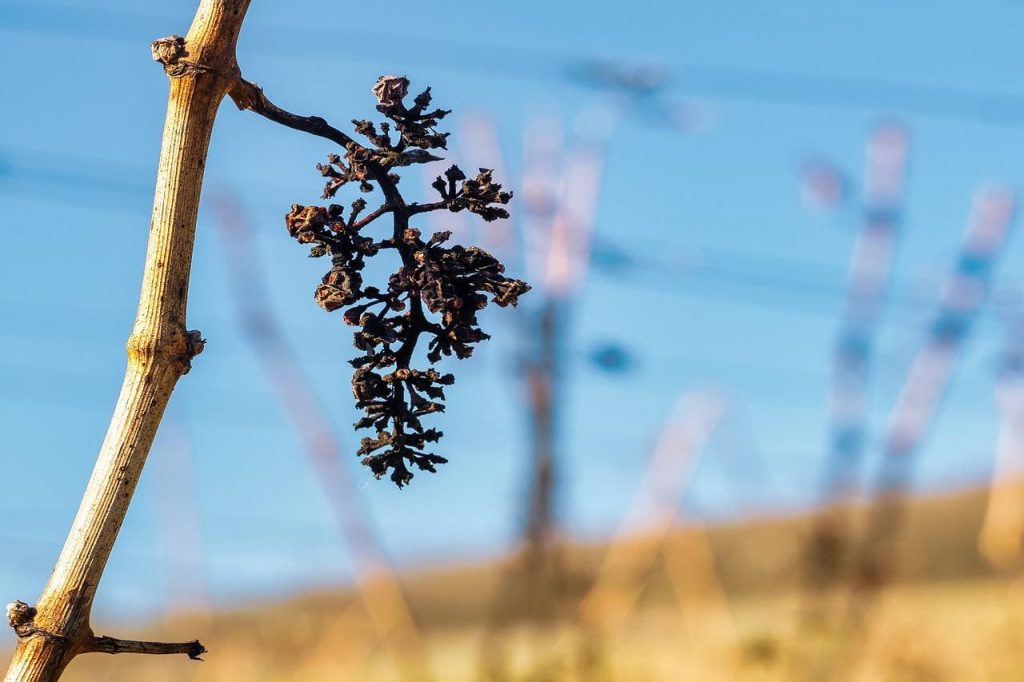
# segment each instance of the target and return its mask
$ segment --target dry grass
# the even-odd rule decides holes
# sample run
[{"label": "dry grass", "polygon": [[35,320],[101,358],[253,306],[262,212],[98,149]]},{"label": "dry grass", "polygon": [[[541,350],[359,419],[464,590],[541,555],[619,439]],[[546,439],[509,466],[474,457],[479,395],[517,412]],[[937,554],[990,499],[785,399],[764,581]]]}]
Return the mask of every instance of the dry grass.
[{"label": "dry grass", "polygon": [[[991,573],[977,555],[976,540],[985,495],[975,493],[916,502],[904,547],[906,571],[901,582],[885,593],[862,637],[852,630],[812,631],[798,627],[795,553],[806,521],[802,519],[779,519],[716,529],[709,534],[726,600],[702,590],[698,575],[688,590],[661,567],[645,586],[638,609],[619,630],[603,637],[585,636],[571,628],[537,630],[513,623],[501,635],[510,680],[625,681],[723,680],[740,682],[771,681],[1024,681],[1024,585]],[[361,608],[349,592],[301,596],[285,603],[259,605],[205,619],[181,616],[149,633],[154,636],[197,634],[211,650],[204,664],[136,656],[109,657],[97,654],[76,659],[65,678],[72,682],[88,680],[303,681],[392,681],[417,679],[418,668],[388,659],[374,641]],[[479,665],[486,610],[500,573],[496,565],[478,565],[407,576],[406,584],[416,616],[423,626],[435,679],[447,682],[480,680]],[[598,563],[601,547],[576,547],[572,555],[583,585]]]},{"label": "dry grass", "polygon": [[[1010,581],[992,580],[900,586],[888,593],[863,643],[848,635],[799,633],[793,597],[748,597],[734,603],[731,617],[717,610],[696,607],[684,616],[668,605],[644,608],[622,630],[601,643],[597,662],[585,667],[579,664],[584,643],[577,633],[510,629],[506,636],[514,679],[661,681],[696,680],[774,681],[805,680],[1007,682],[1024,680],[1024,589]],[[256,682],[365,680],[386,682],[417,678],[407,670],[404,676],[376,649],[358,609],[340,613],[331,622],[290,615],[290,607],[218,618],[201,633],[212,650],[205,663],[144,657],[91,655],[75,660],[66,678],[72,682],[89,680],[200,681],[249,680]],[[437,679],[453,682],[477,680],[481,633],[477,627],[431,629],[426,638]],[[202,625],[181,619],[172,626],[176,632],[191,632]]]}]

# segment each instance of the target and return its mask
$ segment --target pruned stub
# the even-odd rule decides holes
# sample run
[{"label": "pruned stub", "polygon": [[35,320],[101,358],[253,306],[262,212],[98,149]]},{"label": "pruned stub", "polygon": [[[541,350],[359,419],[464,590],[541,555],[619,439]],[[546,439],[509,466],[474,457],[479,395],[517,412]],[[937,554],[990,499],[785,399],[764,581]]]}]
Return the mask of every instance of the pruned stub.
[{"label": "pruned stub", "polygon": [[19,638],[28,636],[34,631],[34,620],[37,610],[33,607],[19,600],[17,600],[6,605],[6,610],[9,624],[18,636]]}]

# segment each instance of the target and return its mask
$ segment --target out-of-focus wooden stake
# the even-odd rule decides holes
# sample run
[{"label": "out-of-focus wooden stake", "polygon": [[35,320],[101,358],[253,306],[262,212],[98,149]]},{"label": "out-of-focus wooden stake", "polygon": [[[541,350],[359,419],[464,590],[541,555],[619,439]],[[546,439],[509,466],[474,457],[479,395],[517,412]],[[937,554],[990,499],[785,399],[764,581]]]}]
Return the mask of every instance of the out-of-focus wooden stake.
[{"label": "out-of-focus wooden stake", "polygon": [[[692,638],[697,638],[703,629],[704,619],[710,616],[720,619],[721,625],[727,629],[727,639],[731,642],[738,642],[738,632],[727,595],[715,565],[714,549],[704,525],[691,520],[679,536],[666,542],[663,549],[666,572],[676,593],[686,626]],[[693,622],[702,624],[694,628]]]},{"label": "out-of-focus wooden stake", "polygon": [[[519,314],[521,345],[527,349],[520,358],[532,440],[519,560],[510,565],[497,596],[491,620],[482,645],[482,678],[503,679],[504,649],[496,630],[503,629],[514,615],[526,613],[537,631],[565,618],[572,605],[566,601],[567,573],[558,540],[561,469],[558,453],[558,423],[562,404],[560,382],[571,304],[586,279],[591,253],[591,241],[604,167],[604,139],[585,139],[565,150],[561,126],[550,119],[538,118],[531,122],[524,134],[525,157],[521,196],[525,206],[519,218],[521,243],[517,243],[514,234],[505,234],[488,246],[513,257],[521,258],[532,280],[544,284],[540,308]],[[489,118],[479,115],[464,120],[463,138],[469,142],[468,147],[486,153],[488,160],[500,159],[495,126]],[[556,662],[538,653],[534,673],[545,676]],[[537,640],[534,653],[550,648],[550,641]]]},{"label": "out-of-focus wooden stake", "polygon": [[[701,452],[707,445],[725,413],[727,404],[724,396],[713,390],[706,389],[684,393],[660,436],[645,472],[623,519],[610,544],[593,586],[582,602],[578,618],[583,640],[580,656],[586,676],[601,675],[600,669],[605,663],[602,643],[609,634],[620,630],[633,610],[659,555],[665,551],[672,531],[676,526],[680,506]],[[717,583],[717,577],[710,581],[704,576],[703,582]]]},{"label": "out-of-focus wooden stake", "polygon": [[432,676],[420,633],[397,577],[376,538],[368,512],[361,503],[355,482],[343,464],[344,452],[324,408],[306,379],[271,311],[269,298],[264,287],[266,276],[258,267],[259,259],[242,207],[233,194],[223,189],[212,200],[221,234],[225,237],[225,256],[246,338],[252,345],[282,405],[301,439],[317,473],[336,522],[340,538],[356,564],[356,586],[375,633],[406,674],[421,680],[430,680]]},{"label": "out-of-focus wooden stake", "polygon": [[158,540],[163,563],[167,568],[167,602],[165,618],[187,613],[190,622],[195,622],[204,627],[209,625],[212,613],[203,574],[203,542],[193,453],[187,425],[178,418],[170,418],[154,456],[157,475],[155,479],[155,508]]},{"label": "out-of-focus wooden stake", "polygon": [[988,186],[976,193],[961,253],[943,292],[938,312],[930,325],[928,337],[915,356],[890,417],[879,470],[876,476],[876,499],[869,511],[860,545],[853,561],[849,600],[848,622],[858,627],[864,625],[880,592],[896,573],[899,556],[899,534],[905,521],[909,491],[912,483],[916,456],[925,437],[937,417],[942,398],[947,390],[965,342],[971,333],[977,313],[988,293],[995,262],[1003,251],[1013,223],[1017,202],[1015,193],[1003,187]]},{"label": "out-of-focus wooden stake", "polygon": [[1006,321],[1008,333],[996,389],[996,399],[1001,415],[995,464],[985,517],[979,537],[979,549],[988,562],[999,570],[1008,571],[1020,568],[1024,535],[1024,307],[1018,299],[1009,308],[1014,316]]},{"label": "out-of-focus wooden stake", "polygon": [[803,603],[800,612],[802,626],[816,628],[826,623],[850,551],[852,524],[849,508],[855,493],[869,439],[868,427],[871,370],[874,363],[876,336],[895,263],[908,165],[909,134],[901,125],[885,124],[873,130],[867,141],[863,187],[863,217],[851,259],[842,323],[835,348],[828,397],[829,440],[819,498],[821,508],[813,519],[803,554]]}]

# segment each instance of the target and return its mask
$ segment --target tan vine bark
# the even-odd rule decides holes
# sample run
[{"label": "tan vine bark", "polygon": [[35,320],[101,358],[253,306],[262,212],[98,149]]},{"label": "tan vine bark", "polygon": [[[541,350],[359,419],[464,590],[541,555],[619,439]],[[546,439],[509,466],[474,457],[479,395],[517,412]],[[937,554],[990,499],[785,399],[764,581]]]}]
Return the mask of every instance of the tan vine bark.
[{"label": "tan vine bark", "polygon": [[180,377],[189,371],[191,359],[202,350],[201,334],[185,327],[187,295],[198,207],[209,140],[219,104],[239,77],[235,54],[236,41],[250,0],[202,0],[185,40],[173,36],[153,43],[153,58],[163,63],[171,84],[158,171],[147,255],[136,322],[127,343],[128,364],[121,392],[84,497],[56,566],[35,608],[18,601],[8,605],[8,618],[18,637],[18,646],[4,682],[50,682],[58,679],[69,662],[80,652],[182,654],[195,658],[206,650],[197,642],[171,644],[133,641],[94,636],[88,622],[96,589],[120,528],[172,390]]}]

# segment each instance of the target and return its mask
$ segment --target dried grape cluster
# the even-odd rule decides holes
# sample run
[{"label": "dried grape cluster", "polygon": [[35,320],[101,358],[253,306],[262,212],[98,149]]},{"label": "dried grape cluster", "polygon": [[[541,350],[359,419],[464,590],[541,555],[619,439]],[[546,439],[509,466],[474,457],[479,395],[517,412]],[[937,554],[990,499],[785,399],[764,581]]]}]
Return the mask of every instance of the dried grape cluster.
[{"label": "dried grape cluster", "polygon": [[[367,214],[364,198],[354,199],[347,213],[341,205],[317,206],[294,205],[285,220],[289,234],[301,243],[312,244],[311,257],[331,257],[331,268],[315,291],[315,301],[328,312],[343,309],[344,323],[356,327],[353,344],[362,354],[350,361],[355,369],[352,382],[356,405],[366,413],[355,425],[357,429],[373,427],[377,435],[363,438],[358,453],[378,479],[390,471],[390,479],[401,487],[413,479],[412,466],[431,472],[447,459],[424,450],[443,435],[439,430],[422,426],[421,418],[444,410],[444,387],[454,383],[453,375],[410,366],[421,335],[428,338],[426,357],[431,364],[452,353],[459,359],[471,356],[475,344],[490,337],[478,326],[477,313],[491,301],[502,307],[515,304],[530,287],[522,281],[505,277],[503,264],[479,247],[447,246],[451,232],[439,232],[424,239],[420,230],[409,225],[412,217],[434,210],[470,211],[489,221],[509,216],[503,207],[513,196],[493,180],[489,169],[470,179],[454,164],[432,183],[441,199],[428,204],[406,203],[398,190],[399,178],[394,169],[440,159],[430,151],[446,148],[448,134],[436,132],[437,122],[451,112],[431,108],[430,88],[416,96],[411,107],[405,105],[409,82],[405,77],[384,76],[374,86],[379,111],[389,120],[378,125],[366,120],[354,120],[355,131],[370,143],[347,142],[344,156],[332,155],[318,169],[327,180],[323,196],[327,200],[352,182],[365,194],[379,187],[385,203]],[[402,264],[389,278],[386,288],[364,285],[362,273],[367,260],[384,250],[396,251]],[[364,229],[385,215],[391,215],[392,233],[379,239],[363,234]]]}]

